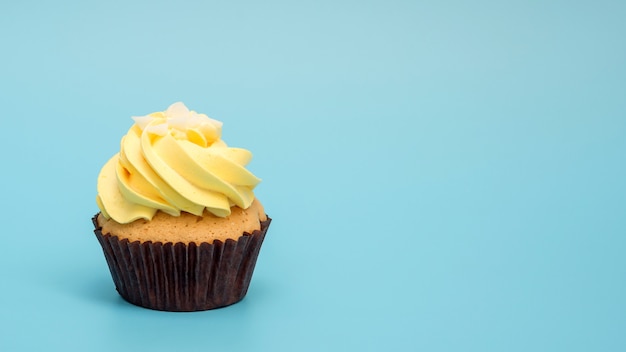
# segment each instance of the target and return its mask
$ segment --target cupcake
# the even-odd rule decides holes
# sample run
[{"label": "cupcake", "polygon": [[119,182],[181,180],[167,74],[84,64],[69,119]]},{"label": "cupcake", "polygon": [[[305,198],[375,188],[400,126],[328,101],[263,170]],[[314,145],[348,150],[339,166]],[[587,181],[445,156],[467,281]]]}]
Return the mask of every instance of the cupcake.
[{"label": "cupcake", "polygon": [[104,165],[98,177],[96,202],[100,211],[92,219],[97,239],[101,245],[117,291],[124,299],[133,304],[152,309],[168,311],[193,311],[213,309],[230,305],[240,301],[246,295],[262,243],[271,221],[253,191],[261,180],[245,168],[253,156],[248,150],[230,147],[221,139],[221,122],[187,109],[181,102],[172,105],[165,111],[132,118],[135,122],[121,141],[120,151]]}]

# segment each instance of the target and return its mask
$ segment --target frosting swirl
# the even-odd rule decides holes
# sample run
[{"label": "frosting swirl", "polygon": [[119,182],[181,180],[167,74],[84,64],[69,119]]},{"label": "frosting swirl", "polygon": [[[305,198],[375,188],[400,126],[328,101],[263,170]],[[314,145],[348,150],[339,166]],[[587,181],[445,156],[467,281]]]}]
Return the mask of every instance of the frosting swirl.
[{"label": "frosting swirl", "polygon": [[205,209],[218,217],[225,217],[231,214],[230,208],[235,205],[243,209],[249,208],[254,199],[253,190],[260,180],[244,167],[253,158],[249,150],[229,147],[221,139],[221,122],[190,110],[181,102],[170,105],[167,110],[133,118],[135,123],[122,139],[120,152],[114,155],[103,167],[98,177],[96,201],[103,215],[120,223],[128,223],[138,219],[151,220],[158,210],[177,217],[182,211],[201,216]]}]

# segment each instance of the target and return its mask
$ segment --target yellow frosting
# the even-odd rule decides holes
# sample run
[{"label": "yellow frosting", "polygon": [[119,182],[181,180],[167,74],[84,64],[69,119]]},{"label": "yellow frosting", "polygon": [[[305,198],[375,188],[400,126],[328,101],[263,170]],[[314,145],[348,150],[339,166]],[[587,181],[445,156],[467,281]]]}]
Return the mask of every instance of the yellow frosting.
[{"label": "yellow frosting", "polygon": [[138,219],[150,220],[158,210],[177,217],[183,211],[200,216],[205,209],[216,216],[225,217],[231,214],[231,206],[235,205],[243,209],[249,208],[254,199],[253,190],[260,180],[244,167],[253,158],[249,150],[228,147],[221,139],[221,122],[187,109],[184,104],[179,102],[170,106],[166,111],[133,118],[135,123],[122,139],[120,151],[103,166],[98,178],[97,191],[97,203],[103,215],[120,223],[128,223]]}]

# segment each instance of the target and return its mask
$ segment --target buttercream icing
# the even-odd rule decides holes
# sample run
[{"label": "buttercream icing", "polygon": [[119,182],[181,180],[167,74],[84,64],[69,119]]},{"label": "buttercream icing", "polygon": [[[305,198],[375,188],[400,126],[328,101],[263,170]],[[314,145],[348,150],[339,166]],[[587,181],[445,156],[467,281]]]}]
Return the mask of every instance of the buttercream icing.
[{"label": "buttercream icing", "polygon": [[229,147],[221,138],[222,122],[189,110],[182,102],[170,105],[167,110],[133,118],[135,122],[121,141],[120,152],[114,155],[103,167],[98,177],[96,201],[103,216],[121,223],[128,223],[138,219],[150,220],[158,210],[177,217],[183,211],[200,216],[205,209],[216,216],[225,217],[231,213],[231,206],[237,206],[246,210],[254,200],[253,190],[261,180],[245,168],[252,158],[251,152],[245,149]]}]

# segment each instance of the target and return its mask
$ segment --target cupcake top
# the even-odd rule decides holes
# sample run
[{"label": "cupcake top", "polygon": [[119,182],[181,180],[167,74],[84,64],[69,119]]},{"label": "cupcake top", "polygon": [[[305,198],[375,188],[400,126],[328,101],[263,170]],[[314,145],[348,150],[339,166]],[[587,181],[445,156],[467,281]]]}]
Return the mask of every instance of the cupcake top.
[{"label": "cupcake top", "polygon": [[221,139],[221,122],[190,110],[181,102],[172,105],[162,112],[155,112],[145,116],[133,117],[135,122],[121,141],[120,152],[114,155],[103,167],[98,177],[97,188],[97,203],[102,215],[107,219],[112,219],[121,224],[129,223],[139,219],[151,220],[158,210],[173,216],[180,216],[181,211],[200,216],[205,210],[218,217],[230,216],[232,205],[246,210],[254,200],[253,190],[261,180],[245,168],[253,156],[248,150],[229,147]]}]

